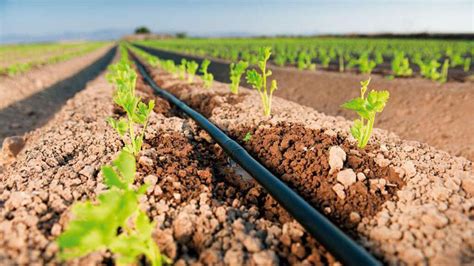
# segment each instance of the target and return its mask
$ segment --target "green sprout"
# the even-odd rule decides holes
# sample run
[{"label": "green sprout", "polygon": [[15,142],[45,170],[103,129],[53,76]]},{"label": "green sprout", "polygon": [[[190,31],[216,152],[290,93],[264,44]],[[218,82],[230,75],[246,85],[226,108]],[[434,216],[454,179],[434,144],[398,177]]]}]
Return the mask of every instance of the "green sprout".
[{"label": "green sprout", "polygon": [[200,68],[200,72],[203,74],[202,79],[203,79],[205,88],[210,88],[212,85],[214,78],[213,74],[212,73],[208,73],[208,68],[211,62],[207,59],[205,59],[202,63]]},{"label": "green sprout", "polygon": [[367,144],[372,132],[375,120],[376,113],[382,112],[389,98],[389,91],[375,91],[373,90],[369,92],[367,97],[364,96],[368,88],[370,82],[370,78],[367,80],[361,82],[361,96],[344,103],[341,107],[351,110],[355,111],[360,117],[360,119],[356,119],[351,129],[351,133],[353,137],[357,140],[359,148],[364,148]]},{"label": "green sprout", "polygon": [[[135,89],[137,76],[136,72],[132,69],[127,58],[125,58],[118,63],[110,66],[107,78],[110,83],[114,84],[116,89],[114,93],[113,99],[116,104],[123,108],[127,115],[127,118],[113,119],[115,118],[108,118],[109,124],[117,131],[125,145],[124,149],[130,153],[136,155],[140,152],[144,136],[148,122],[148,118],[155,105],[154,101],[150,100],[147,104],[143,103],[135,93]],[[142,126],[141,133],[135,132],[136,126]]]},{"label": "green sprout", "polygon": [[189,83],[193,82],[194,78],[195,75],[198,69],[199,65],[194,61],[187,61],[186,64],[186,71],[188,75],[188,81]]},{"label": "green sprout", "polygon": [[249,64],[245,61],[240,61],[236,64],[232,63],[230,65],[230,81],[231,79],[230,89],[233,94],[238,94],[239,86],[241,79],[242,74],[244,73],[247,68]]},{"label": "green sprout", "polygon": [[410,76],[413,74],[413,70],[410,68],[409,59],[405,57],[405,55],[403,51],[396,51],[392,60],[391,65],[392,71],[394,76],[398,77],[400,76],[405,77]]},{"label": "green sprout", "polygon": [[271,53],[271,47],[260,48],[258,55],[258,66],[261,72],[261,74],[254,69],[248,70],[246,78],[247,82],[255,89],[259,92],[263,105],[264,115],[268,117],[271,113],[271,109],[272,97],[273,93],[277,88],[277,84],[276,80],[272,80],[270,87],[271,88],[267,88],[267,78],[272,74],[271,70],[266,71],[266,64],[270,57]]},{"label": "green sprout", "polygon": [[464,72],[469,72],[471,65],[471,57],[466,57],[464,60],[463,68]]},{"label": "green sprout", "polygon": [[98,202],[94,203],[90,201],[75,203],[72,207],[73,218],[69,223],[66,229],[57,240],[60,251],[59,257],[62,261],[84,256],[93,252],[103,250],[109,250],[115,255],[117,265],[128,265],[137,263],[142,255],[154,266],[158,266],[164,263],[170,263],[169,259],[162,255],[152,236],[153,229],[157,227],[155,223],[151,223],[145,212],[139,209],[139,198],[145,193],[147,186],[143,185],[136,189],[132,186],[135,179],[136,165],[134,156],[126,151],[121,151],[117,159],[113,161],[112,165],[102,167],[101,171],[104,178],[104,182],[110,189],[98,196]]},{"label": "green sprout", "polygon": [[181,64],[176,68],[178,68],[177,71],[180,79],[183,80],[185,79],[186,75],[186,70],[187,60],[183,58],[182,60],[181,58]]},{"label": "green sprout", "polygon": [[243,139],[244,142],[249,142],[251,140],[252,136],[251,132],[247,132]]},{"label": "green sprout", "polygon": [[302,52],[299,53],[297,63],[297,67],[299,70],[303,70],[307,69],[311,70],[315,70],[316,66],[316,65],[311,62],[311,58],[312,59],[310,54],[302,51]]}]

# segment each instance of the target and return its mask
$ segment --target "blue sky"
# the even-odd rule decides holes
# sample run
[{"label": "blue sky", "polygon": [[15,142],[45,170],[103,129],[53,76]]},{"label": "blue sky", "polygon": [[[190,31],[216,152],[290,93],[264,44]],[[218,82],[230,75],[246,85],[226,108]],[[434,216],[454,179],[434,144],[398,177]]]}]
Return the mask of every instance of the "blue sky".
[{"label": "blue sky", "polygon": [[402,1],[378,0],[366,1],[276,0],[114,0],[0,0],[0,41],[5,42],[13,36],[20,38],[47,36],[51,38],[59,38],[67,33],[71,35],[99,31],[121,33],[129,31],[139,25],[144,25],[158,32],[186,32],[191,35],[208,36],[235,34],[252,34],[256,35],[289,34],[354,33],[366,33],[389,32],[401,33],[408,32],[474,32],[474,18],[473,1],[444,1],[424,0]]}]

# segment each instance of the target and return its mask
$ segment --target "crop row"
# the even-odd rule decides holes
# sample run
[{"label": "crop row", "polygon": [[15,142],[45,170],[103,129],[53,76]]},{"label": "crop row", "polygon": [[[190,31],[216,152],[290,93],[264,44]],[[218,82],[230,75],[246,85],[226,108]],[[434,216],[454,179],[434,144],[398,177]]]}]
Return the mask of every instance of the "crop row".
[{"label": "crop row", "polygon": [[[6,54],[13,54],[17,53],[21,54],[21,58],[11,58],[11,61],[15,61],[18,63],[11,63],[0,68],[0,75],[5,74],[10,76],[14,76],[28,71],[33,68],[38,66],[56,63],[68,60],[72,58],[86,54],[105,45],[103,42],[86,42],[88,43],[74,44],[62,44],[38,45],[27,45],[6,47],[2,47],[1,53]],[[50,56],[43,56],[49,53],[53,54]]]},{"label": "crop row", "polygon": [[[63,233],[58,237],[57,242],[60,248],[60,259],[70,259],[83,256],[96,251],[107,249],[113,253],[118,264],[132,264],[137,262],[143,255],[151,265],[159,265],[171,262],[161,252],[151,236],[156,225],[150,221],[147,215],[139,206],[139,199],[147,189],[147,184],[141,185],[135,184],[136,166],[136,157],[140,152],[148,122],[148,118],[154,107],[154,100],[145,103],[136,95],[135,90],[137,75],[128,56],[127,49],[131,49],[151,66],[165,69],[189,83],[202,83],[205,89],[210,89],[213,81],[212,74],[207,73],[207,68],[211,62],[205,61],[199,66],[195,61],[183,61],[179,66],[170,61],[161,60],[140,50],[122,44],[120,48],[121,58],[118,63],[110,66],[107,75],[108,81],[114,85],[115,89],[113,96],[114,103],[121,108],[124,114],[121,118],[108,118],[109,125],[114,128],[124,143],[124,147],[112,164],[101,167],[101,172],[104,182],[108,189],[98,196],[98,200],[75,203],[72,208],[74,216]],[[361,117],[354,125],[352,129],[354,136],[360,141],[359,145],[362,149],[370,136],[376,113],[382,111],[388,98],[388,93],[372,91],[365,97],[369,81],[362,83],[361,96],[344,104],[343,107],[356,111]],[[247,70],[246,75],[247,80],[260,94],[265,115],[270,115],[272,93],[277,87],[276,81],[272,80],[271,85],[267,87],[267,78],[272,74],[267,69],[267,62],[271,55],[271,47],[263,47],[259,51],[257,64],[260,68]],[[200,81],[195,81],[195,76],[198,69],[202,75]],[[241,76],[246,69],[241,67],[239,73]]]},{"label": "crop row", "polygon": [[390,68],[390,78],[397,77],[408,77],[413,75],[415,71],[424,77],[441,83],[446,82],[449,69],[459,69],[465,72],[470,72],[474,50],[474,42],[466,41],[422,40],[396,40],[374,39],[330,38],[270,38],[268,39],[180,39],[148,41],[141,41],[140,44],[167,50],[207,57],[218,58],[233,61],[241,60],[253,65],[258,62],[258,50],[264,46],[272,47],[273,54],[270,59],[273,64],[280,66],[294,66],[301,70],[305,69],[312,70],[318,68],[327,69],[332,68],[342,72],[356,68],[360,73],[369,74],[377,67]]}]

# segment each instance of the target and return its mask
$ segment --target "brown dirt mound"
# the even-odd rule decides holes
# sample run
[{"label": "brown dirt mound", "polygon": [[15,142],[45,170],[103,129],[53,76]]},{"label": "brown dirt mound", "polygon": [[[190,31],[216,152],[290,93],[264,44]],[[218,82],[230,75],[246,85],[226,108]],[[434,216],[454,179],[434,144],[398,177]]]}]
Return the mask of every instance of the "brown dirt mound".
[{"label": "brown dirt mound", "polygon": [[[445,264],[448,260],[454,265],[468,264],[474,261],[472,234],[474,226],[471,219],[474,202],[474,175],[471,162],[465,159],[451,156],[428,145],[413,141],[404,141],[394,134],[376,128],[366,150],[368,165],[371,170],[389,168],[388,174],[375,180],[369,178],[369,191],[382,197],[392,189],[392,183],[406,184],[397,191],[391,191],[395,196],[382,203],[373,216],[363,217],[352,215],[354,221],[361,219],[355,229],[358,235],[358,241],[389,263],[396,264],[405,263],[410,264],[425,263],[438,265]],[[220,128],[242,138],[248,131],[256,133],[258,139],[245,144],[261,161],[278,169],[291,172],[283,174],[290,175],[295,187],[310,195],[305,186],[293,180],[300,178],[292,174],[310,172],[311,165],[301,151],[308,153],[314,140],[320,138],[331,140],[332,137],[343,141],[337,142],[347,155],[361,154],[361,149],[354,148],[355,140],[348,132],[352,123],[340,117],[332,117],[324,115],[313,110],[278,98],[274,98],[272,115],[269,119],[263,116],[257,92],[247,90],[236,104],[226,99],[229,90],[227,85],[216,82],[211,91],[202,89],[197,81],[193,84],[189,84],[159,70],[153,70],[155,79],[159,85],[171,92],[192,106],[199,108]],[[336,177],[339,183],[338,189],[332,189],[339,195],[345,195],[347,183],[353,184],[353,176],[349,173],[358,171],[353,158],[351,162],[345,162],[342,169],[337,173],[345,172],[341,178]],[[285,162],[283,155],[288,150],[285,138],[295,135],[291,131],[296,129],[298,140],[288,147],[298,152],[287,153],[295,160]],[[305,174],[314,178],[305,180],[319,180],[318,175]],[[206,105],[199,102],[206,97],[212,99],[206,99]],[[398,177],[390,181],[395,172]],[[331,204],[337,205],[341,197]],[[334,182],[333,178],[329,177],[327,182]],[[309,166],[308,171],[302,165]],[[378,167],[374,168],[373,160]],[[316,154],[322,152],[316,149]]]}]

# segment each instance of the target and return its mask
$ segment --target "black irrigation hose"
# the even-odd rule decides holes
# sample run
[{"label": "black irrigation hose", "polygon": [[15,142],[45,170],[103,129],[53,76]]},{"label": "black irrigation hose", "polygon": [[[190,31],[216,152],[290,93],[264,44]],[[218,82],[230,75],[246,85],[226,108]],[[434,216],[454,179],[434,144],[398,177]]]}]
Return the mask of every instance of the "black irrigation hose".
[{"label": "black irrigation hose", "polygon": [[339,260],[346,265],[382,265],[373,256],[345,234],[325,217],[310,205],[295,192],[258,162],[240,145],[229,137],[221,130],[202,115],[188,106],[172,94],[160,88],[150,76],[144,65],[140,62],[136,56],[132,54],[133,59],[138,69],[146,81],[154,90],[157,95],[165,99],[176,106],[194,120],[225,150],[227,154],[260,183],[268,192],[277,201],[319,242]]}]

